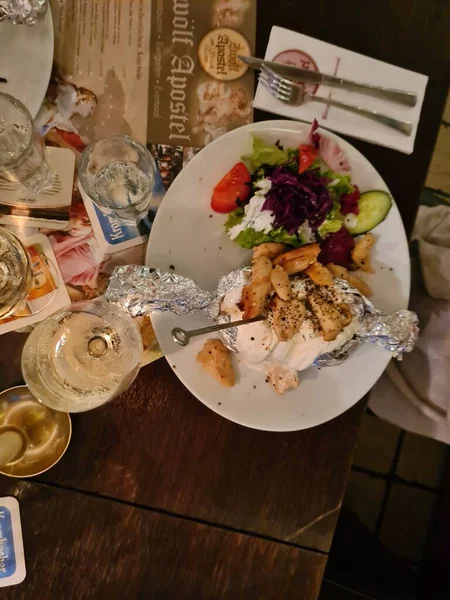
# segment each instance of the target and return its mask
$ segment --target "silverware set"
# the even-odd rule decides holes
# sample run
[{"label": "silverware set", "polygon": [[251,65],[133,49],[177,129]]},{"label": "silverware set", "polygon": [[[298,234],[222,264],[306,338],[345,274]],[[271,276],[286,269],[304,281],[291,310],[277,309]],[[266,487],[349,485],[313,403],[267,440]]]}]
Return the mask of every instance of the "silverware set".
[{"label": "silverware set", "polygon": [[375,110],[370,109],[325,97],[307,93],[303,87],[302,82],[328,85],[356,91],[388,100],[411,107],[415,106],[418,96],[413,92],[393,89],[357,82],[296,67],[250,57],[239,56],[240,59],[254,69],[260,71],[259,78],[260,83],[276,99],[290,106],[299,106],[308,101],[320,102],[355,113],[383,124],[400,132],[405,135],[410,136],[412,131],[412,123],[394,118]]}]

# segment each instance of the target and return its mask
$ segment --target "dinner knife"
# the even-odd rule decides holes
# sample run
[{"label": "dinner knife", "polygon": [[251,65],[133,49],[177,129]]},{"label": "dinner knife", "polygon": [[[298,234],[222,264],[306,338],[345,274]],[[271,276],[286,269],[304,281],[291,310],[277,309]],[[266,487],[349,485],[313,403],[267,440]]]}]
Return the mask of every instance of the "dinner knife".
[{"label": "dinner knife", "polygon": [[349,90],[379,97],[412,107],[416,105],[417,99],[417,94],[413,92],[387,88],[373,85],[365,83],[361,83],[338,77],[304,69],[295,66],[283,64],[248,56],[239,55],[240,60],[252,68],[259,71],[263,65],[280,75],[296,81],[301,81],[309,83],[322,84],[339,87],[339,86]]}]

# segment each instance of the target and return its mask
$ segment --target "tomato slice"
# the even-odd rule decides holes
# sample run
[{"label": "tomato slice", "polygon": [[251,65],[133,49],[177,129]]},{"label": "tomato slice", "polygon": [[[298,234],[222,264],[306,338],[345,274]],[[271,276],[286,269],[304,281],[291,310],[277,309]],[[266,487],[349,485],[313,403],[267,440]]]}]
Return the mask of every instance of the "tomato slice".
[{"label": "tomato slice", "polygon": [[301,144],[299,151],[299,165],[298,174],[302,173],[309,169],[309,167],[313,164],[316,159],[318,155],[318,149],[317,149],[310,145],[305,144]]},{"label": "tomato slice", "polygon": [[250,183],[251,179],[249,171],[243,162],[238,162],[218,183],[214,189],[211,202],[211,208],[215,211],[221,213],[229,213],[237,207],[237,199],[244,203],[248,198],[251,191]]}]

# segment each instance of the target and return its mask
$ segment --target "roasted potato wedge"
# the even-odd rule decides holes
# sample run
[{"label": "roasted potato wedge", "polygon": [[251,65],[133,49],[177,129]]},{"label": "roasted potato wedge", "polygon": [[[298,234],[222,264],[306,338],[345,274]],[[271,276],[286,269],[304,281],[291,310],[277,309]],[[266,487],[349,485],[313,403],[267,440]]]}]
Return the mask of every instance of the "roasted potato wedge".
[{"label": "roasted potato wedge", "polygon": [[283,300],[275,295],[271,302],[272,325],[277,337],[281,341],[287,341],[291,339],[299,329],[305,317],[306,310],[304,305],[300,300],[296,299],[288,301]]},{"label": "roasted potato wedge", "polygon": [[343,324],[340,312],[333,304],[329,302],[319,293],[313,293],[308,296],[308,302],[313,312],[316,316],[322,330],[324,341],[334,341],[343,328]]},{"label": "roasted potato wedge", "polygon": [[327,268],[335,277],[346,280],[351,285],[357,289],[360,293],[366,297],[370,297],[372,295],[372,291],[369,285],[357,277],[352,274],[344,267],[330,263],[327,264]]},{"label": "roasted potato wedge", "polygon": [[246,319],[255,317],[261,315],[265,309],[266,303],[271,291],[272,286],[271,281],[272,263],[267,257],[261,256],[254,261],[252,267],[252,275],[250,283],[243,288],[241,300],[243,308],[243,318]]},{"label": "roasted potato wedge", "polygon": [[210,339],[205,342],[203,349],[197,354],[197,359],[204,369],[221,384],[227,387],[233,387],[235,380],[235,376],[230,353],[224,344],[220,339]]},{"label": "roasted potato wedge", "polygon": [[349,305],[345,303],[342,303],[338,305],[338,306],[341,313],[341,318],[343,326],[345,327],[351,323],[353,316],[352,312]]},{"label": "roasted potato wedge", "polygon": [[311,263],[308,257],[298,257],[284,263],[282,266],[289,275],[293,275],[304,271]]},{"label": "roasted potato wedge", "polygon": [[329,270],[320,263],[316,261],[306,268],[305,271],[306,275],[316,284],[320,286],[330,286],[334,284],[333,278]]},{"label": "roasted potato wedge", "polygon": [[267,282],[252,282],[243,288],[241,300],[241,303],[243,307],[243,319],[249,319],[261,315],[264,311],[268,297],[271,291],[271,283],[269,278]]},{"label": "roasted potato wedge", "polygon": [[286,248],[284,244],[280,243],[274,243],[264,243],[258,246],[253,249],[253,262],[258,258],[262,257],[266,257],[271,260],[279,255],[284,252],[285,248]]},{"label": "roasted potato wedge", "polygon": [[251,282],[260,282],[269,279],[273,268],[272,262],[267,257],[261,256],[253,261],[251,271]]},{"label": "roasted potato wedge", "polygon": [[372,290],[368,284],[359,278],[350,273],[348,273],[347,279],[348,283],[358,290],[364,297],[369,297],[373,294]]},{"label": "roasted potato wedge", "polygon": [[352,259],[357,266],[363,271],[373,273],[374,270],[371,264],[369,252],[371,248],[375,242],[375,238],[370,232],[364,235],[357,241],[355,246],[351,253]]},{"label": "roasted potato wedge", "polygon": [[273,269],[271,273],[271,282],[274,289],[276,293],[281,299],[287,301],[291,299],[292,293],[288,274],[281,266],[277,265]]},{"label": "roasted potato wedge", "polygon": [[320,246],[316,243],[312,243],[289,251],[279,255],[274,259],[273,264],[276,265],[280,265],[284,267],[285,263],[287,263],[293,260],[301,259],[307,266],[315,262],[320,252]]},{"label": "roasted potato wedge", "polygon": [[328,269],[332,275],[338,278],[346,280],[347,277],[349,272],[348,271],[345,267],[331,263],[327,263],[326,268]]}]

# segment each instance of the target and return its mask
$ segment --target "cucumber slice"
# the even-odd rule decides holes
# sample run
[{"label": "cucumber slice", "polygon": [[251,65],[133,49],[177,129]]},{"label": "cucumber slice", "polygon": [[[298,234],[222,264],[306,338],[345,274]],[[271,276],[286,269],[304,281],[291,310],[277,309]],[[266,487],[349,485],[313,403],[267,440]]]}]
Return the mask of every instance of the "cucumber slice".
[{"label": "cucumber slice", "polygon": [[353,235],[357,235],[365,233],[371,230],[385,219],[392,205],[392,199],[390,195],[384,191],[374,190],[362,193],[358,202],[359,212],[356,225],[348,228],[349,232]]}]

